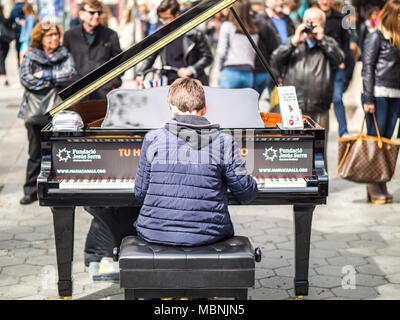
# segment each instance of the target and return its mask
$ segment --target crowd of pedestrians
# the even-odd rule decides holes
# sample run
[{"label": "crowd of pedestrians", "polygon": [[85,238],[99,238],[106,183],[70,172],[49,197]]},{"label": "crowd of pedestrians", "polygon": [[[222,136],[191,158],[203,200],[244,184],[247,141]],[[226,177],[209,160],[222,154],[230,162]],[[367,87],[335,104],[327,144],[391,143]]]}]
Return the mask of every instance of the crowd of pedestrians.
[{"label": "crowd of pedestrians", "polygon": [[[352,78],[355,61],[360,60],[363,65],[363,107],[367,117],[368,134],[377,135],[369,114],[375,113],[380,132],[383,136],[391,139],[400,111],[400,0],[391,0],[365,8],[363,14],[356,12],[356,29],[346,28],[346,18],[334,0],[307,1],[303,0],[265,0],[265,6],[255,6],[250,0],[238,0],[233,6],[253,40],[269,63],[274,76],[283,85],[295,85],[301,111],[315,120],[329,131],[329,110],[332,102],[339,129],[338,137],[349,136],[343,94]],[[29,104],[28,97],[39,99],[47,97],[50,90],[58,90],[87,74],[113,57],[177,18],[188,8],[176,0],[163,0],[154,8],[143,0],[136,2],[135,17],[131,6],[126,6],[119,23],[106,5],[98,0],[83,0],[78,9],[71,8],[70,27],[62,37],[61,27],[53,22],[39,20],[33,6],[25,0],[18,0],[7,19],[0,5],[0,25],[4,29],[13,29],[20,70],[20,81],[25,90],[24,98],[21,105],[20,116],[25,118],[29,141],[29,156],[24,194],[20,204],[28,204],[37,200],[33,179],[38,172],[40,149],[38,141],[39,124],[31,124],[24,113]],[[261,95],[266,89],[271,97],[275,85],[270,74],[265,69],[231,11],[227,10],[216,15],[205,23],[178,38],[139,64],[136,70],[136,82],[138,87],[143,87],[143,72],[154,65],[157,57],[161,57],[161,64],[173,67],[175,71],[167,71],[168,85],[178,78],[192,77],[200,80],[203,85],[209,85],[211,65],[220,68],[219,86],[223,88],[253,88]],[[120,235],[113,234],[113,229],[105,230],[103,226],[127,222],[117,221],[120,216],[117,208],[85,208],[94,216],[87,240],[85,264],[111,254],[112,248],[118,245],[111,240],[104,252],[96,251],[95,245],[100,238],[119,239]],[[10,45],[9,39],[0,38],[0,85],[5,86],[9,85],[4,64]],[[117,77],[85,98],[92,100],[105,99],[108,92],[121,86],[122,79]],[[372,184],[367,187],[371,198],[390,197],[385,184]],[[104,217],[115,220],[103,222]]]}]

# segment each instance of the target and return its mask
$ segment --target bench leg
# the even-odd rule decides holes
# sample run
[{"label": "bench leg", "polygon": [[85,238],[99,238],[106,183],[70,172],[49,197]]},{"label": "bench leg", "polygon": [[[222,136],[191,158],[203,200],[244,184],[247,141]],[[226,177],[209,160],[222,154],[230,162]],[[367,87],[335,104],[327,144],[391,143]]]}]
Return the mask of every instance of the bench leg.
[{"label": "bench leg", "polygon": [[132,289],[125,289],[124,292],[125,300],[138,300],[138,298],[136,298],[134,294],[134,290]]},{"label": "bench leg", "polygon": [[246,289],[242,289],[244,290],[239,290],[235,296],[235,300],[247,300],[248,298],[248,290]]}]

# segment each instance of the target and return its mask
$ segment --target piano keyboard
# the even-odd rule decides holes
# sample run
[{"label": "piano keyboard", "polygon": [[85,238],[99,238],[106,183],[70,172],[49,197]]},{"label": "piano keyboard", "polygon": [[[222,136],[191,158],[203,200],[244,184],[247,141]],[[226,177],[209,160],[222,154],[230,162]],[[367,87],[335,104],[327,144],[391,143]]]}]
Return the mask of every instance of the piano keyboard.
[{"label": "piano keyboard", "polygon": [[135,185],[135,178],[108,178],[110,179],[102,178],[84,178],[86,179],[80,178],[82,179],[62,179],[59,183],[59,188],[62,189],[133,189]]},{"label": "piano keyboard", "polygon": [[307,187],[307,183],[305,179],[301,177],[253,177],[256,181],[259,188],[305,188]]}]

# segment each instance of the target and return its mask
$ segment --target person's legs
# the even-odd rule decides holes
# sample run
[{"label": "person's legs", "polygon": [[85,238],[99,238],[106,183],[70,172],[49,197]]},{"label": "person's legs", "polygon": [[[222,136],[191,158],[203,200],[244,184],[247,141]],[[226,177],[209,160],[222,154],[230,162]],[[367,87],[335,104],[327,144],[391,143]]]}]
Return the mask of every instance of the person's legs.
[{"label": "person's legs", "polygon": [[29,144],[28,147],[28,152],[29,156],[27,164],[26,177],[25,183],[23,187],[24,192],[24,196],[28,196],[32,199],[37,199],[37,192],[36,183],[37,177],[40,172],[41,158],[41,154],[40,133],[41,127],[36,125],[25,123],[27,129],[28,139]]},{"label": "person's legs", "polygon": [[252,76],[254,76],[253,80],[253,89],[255,89],[259,94],[261,98],[261,96],[265,88],[267,87],[268,83],[270,77],[268,73],[257,73]]},{"label": "person's legs", "polygon": [[221,73],[220,80],[219,84],[220,88],[251,88],[253,85],[253,76],[252,71],[248,70],[237,70],[228,68],[224,68]]},{"label": "person's legs", "polygon": [[5,62],[9,49],[9,44],[4,42],[0,42],[0,72],[1,82],[0,84],[8,85],[7,77],[6,72],[6,67]]},{"label": "person's legs", "polygon": [[93,217],[89,231],[86,238],[84,253],[85,259],[85,265],[88,266],[90,262],[99,262],[104,257],[111,257],[113,252],[113,247],[119,247],[123,238],[130,235],[136,235],[136,230],[132,224],[136,221],[140,211],[140,207],[85,207],[85,210],[90,213]]},{"label": "person's legs", "polygon": [[[376,98],[375,99],[375,115],[379,132],[381,136],[386,131],[386,127],[388,119],[389,107],[388,99],[386,98],[378,97]],[[367,135],[372,136],[377,136],[377,134],[375,124],[373,118],[373,114],[367,112],[366,117],[367,131]]]},{"label": "person's legs", "polygon": [[[22,43],[18,41],[18,40],[16,40],[15,45],[15,46],[17,53],[17,59],[18,69],[20,66],[20,51]],[[18,36],[17,36],[17,39],[20,37]]]},{"label": "person's legs", "polygon": [[348,133],[347,128],[345,109],[343,102],[344,77],[345,73],[344,69],[337,69],[335,76],[334,85],[334,93],[333,97],[334,111],[338,122],[339,128],[339,137],[343,136],[343,135]]},{"label": "person's legs", "polygon": [[388,109],[386,121],[386,126],[381,136],[391,139],[400,113],[400,98],[387,98],[388,102]]}]

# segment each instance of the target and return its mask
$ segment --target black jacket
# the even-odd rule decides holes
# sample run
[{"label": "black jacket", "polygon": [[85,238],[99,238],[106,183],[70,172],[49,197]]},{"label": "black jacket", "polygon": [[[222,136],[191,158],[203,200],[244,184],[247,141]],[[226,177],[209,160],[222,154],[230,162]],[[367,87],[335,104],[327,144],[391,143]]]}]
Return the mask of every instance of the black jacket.
[{"label": "black jacket", "polygon": [[[213,57],[205,34],[197,30],[191,30],[183,35],[183,42],[184,62],[185,68],[190,66],[195,69],[197,74],[196,78],[200,80],[203,85],[208,85],[208,78],[205,73],[204,69],[212,63]],[[160,55],[163,66],[166,64],[166,51],[164,47],[158,51],[142,62],[138,67],[137,72],[136,70],[137,75],[141,75],[144,71],[152,67],[158,55]]]},{"label": "black jacket", "polygon": [[343,52],[345,56],[345,63],[351,57],[350,44],[350,34],[348,29],[343,28],[342,24],[344,17],[344,15],[337,11],[331,8],[331,14],[326,17],[326,24],[324,30],[325,35],[331,37],[336,41],[340,48]]},{"label": "black jacket", "polygon": [[291,41],[292,37],[289,38],[273,52],[272,59],[276,64],[282,68],[281,73],[283,76],[283,85],[291,85],[295,86],[299,105],[303,113],[312,112],[323,112],[329,109],[332,100],[334,84],[334,72],[338,65],[343,62],[344,55],[333,38],[324,35],[322,41],[317,41],[315,46],[310,49],[305,41],[294,46]]},{"label": "black jacket", "polygon": [[[275,31],[269,24],[264,17],[259,15],[254,12],[252,16],[252,20],[259,30],[259,37],[258,46],[260,50],[263,54],[267,61],[270,63],[270,59],[273,51],[279,46],[278,39],[276,38]],[[257,55],[255,59],[254,73],[266,73],[267,71],[262,64]],[[271,66],[272,72],[276,73],[273,66]]]},{"label": "black jacket", "polygon": [[[288,37],[292,36],[295,32],[295,26],[293,22],[289,16],[285,14],[282,14],[285,21],[286,26],[288,35]],[[278,44],[281,44],[282,41],[281,41],[279,33],[272,20],[267,14],[263,14],[265,15],[262,15],[270,27],[274,30],[276,38],[278,42]]]},{"label": "black jacket", "polygon": [[368,34],[364,42],[364,47],[362,51],[362,58],[363,66],[362,73],[363,83],[364,103],[370,104],[374,103],[374,87],[377,85],[392,88],[400,89],[400,51],[392,46],[379,30],[373,32]]},{"label": "black jacket", "polygon": [[[96,33],[94,42],[90,45],[87,41],[83,32],[83,25],[79,25],[65,32],[63,44],[72,55],[75,62],[75,67],[78,74],[78,79],[86,75],[90,72],[109,60],[122,51],[120,47],[117,33],[107,27],[100,25],[96,28]],[[117,77],[85,98],[91,100],[102,99],[106,99],[106,94],[111,90],[120,86],[122,83],[121,79]]]}]

